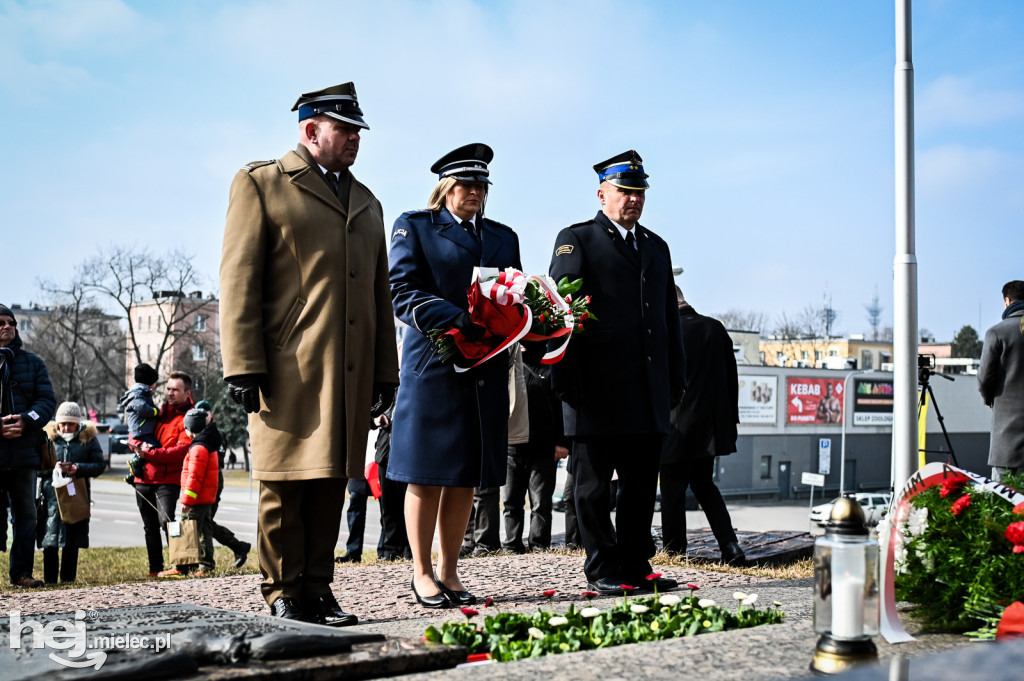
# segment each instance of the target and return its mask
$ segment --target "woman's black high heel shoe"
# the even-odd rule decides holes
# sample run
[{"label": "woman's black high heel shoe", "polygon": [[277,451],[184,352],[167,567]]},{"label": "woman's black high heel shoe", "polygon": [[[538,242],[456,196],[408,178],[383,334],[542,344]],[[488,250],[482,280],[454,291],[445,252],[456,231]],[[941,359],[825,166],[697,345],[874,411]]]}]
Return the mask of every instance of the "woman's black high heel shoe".
[{"label": "woman's black high heel shoe", "polygon": [[475,604],[477,599],[474,595],[466,591],[458,591],[450,589],[443,584],[438,577],[435,571],[433,578],[443,597],[454,606],[462,607]]},{"label": "woman's black high heel shoe", "polygon": [[431,596],[421,597],[416,590],[414,578],[411,582],[411,588],[417,602],[425,608],[437,609],[446,607],[449,601],[442,588],[442,592]]}]

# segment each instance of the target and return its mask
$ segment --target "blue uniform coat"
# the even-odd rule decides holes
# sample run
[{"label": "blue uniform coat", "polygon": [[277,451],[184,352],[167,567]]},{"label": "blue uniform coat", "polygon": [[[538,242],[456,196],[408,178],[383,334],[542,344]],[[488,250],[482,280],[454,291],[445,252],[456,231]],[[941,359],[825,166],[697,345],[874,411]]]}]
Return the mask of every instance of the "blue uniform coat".
[{"label": "blue uniform coat", "polygon": [[563,360],[552,367],[552,383],[556,392],[577,408],[564,407],[566,436],[585,437],[619,434],[668,433],[671,427],[669,414],[673,398],[681,396],[685,383],[685,365],[669,248],[661,238],[638,223],[634,228],[639,244],[639,255],[627,245],[612,222],[600,211],[593,220],[565,228],[557,235],[549,272],[555,280],[583,278],[583,287],[576,296],[591,295],[590,309],[598,319],[584,322],[584,332],[573,336]]},{"label": "blue uniform coat", "polygon": [[389,257],[391,290],[396,316],[410,326],[404,338],[400,377],[401,387],[394,412],[390,460],[386,476],[395,481],[427,485],[466,487],[494,487],[505,482],[508,416],[508,353],[501,353],[473,370],[458,375],[452,367],[441,363],[425,333],[431,329],[448,327],[458,314],[468,309],[467,293],[475,266],[521,268],[518,237],[509,227],[478,217],[479,244],[447,210],[406,212],[395,221]]}]

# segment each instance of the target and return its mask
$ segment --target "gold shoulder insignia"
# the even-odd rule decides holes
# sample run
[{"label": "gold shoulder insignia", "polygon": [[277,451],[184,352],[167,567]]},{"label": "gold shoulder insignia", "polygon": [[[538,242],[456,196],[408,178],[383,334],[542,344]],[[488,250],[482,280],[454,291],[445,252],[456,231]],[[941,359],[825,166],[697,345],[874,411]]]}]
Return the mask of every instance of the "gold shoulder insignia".
[{"label": "gold shoulder insignia", "polygon": [[250,172],[257,168],[276,163],[276,158],[271,160],[261,161],[257,161],[251,162],[243,166],[243,169]]},{"label": "gold shoulder insignia", "polygon": [[555,255],[558,256],[566,254],[571,254],[574,249],[574,245],[564,245],[558,247],[555,252]]}]

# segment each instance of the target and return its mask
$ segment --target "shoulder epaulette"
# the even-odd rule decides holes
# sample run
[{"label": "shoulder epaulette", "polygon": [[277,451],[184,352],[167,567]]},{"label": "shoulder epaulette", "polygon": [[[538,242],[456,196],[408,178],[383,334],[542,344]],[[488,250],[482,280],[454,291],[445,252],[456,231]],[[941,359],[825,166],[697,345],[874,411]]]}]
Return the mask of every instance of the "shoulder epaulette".
[{"label": "shoulder epaulette", "polygon": [[261,161],[257,161],[251,162],[243,166],[243,169],[249,172],[255,169],[268,165],[276,163],[276,158],[271,160]]},{"label": "shoulder epaulette", "polygon": [[593,224],[594,220],[587,220],[589,221],[585,221],[573,224],[568,226],[566,229],[572,229],[578,227],[585,226],[591,224]]},{"label": "shoulder epaulette", "polygon": [[496,221],[489,218],[485,218],[489,224],[506,230],[515,234],[514,230],[510,227],[501,223]]}]

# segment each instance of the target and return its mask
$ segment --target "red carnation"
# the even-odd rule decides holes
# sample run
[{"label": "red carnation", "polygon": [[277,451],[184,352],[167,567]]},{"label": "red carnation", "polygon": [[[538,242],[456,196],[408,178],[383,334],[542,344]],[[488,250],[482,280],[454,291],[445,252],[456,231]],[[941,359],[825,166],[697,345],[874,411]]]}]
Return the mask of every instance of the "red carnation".
[{"label": "red carnation", "polygon": [[685,586],[692,591],[694,591],[701,589],[698,585],[690,583],[689,583]]},{"label": "red carnation", "polygon": [[647,575],[645,579],[649,581],[653,581],[662,577],[662,573],[652,573],[648,575]]},{"label": "red carnation", "polygon": [[957,516],[967,508],[970,504],[970,494],[964,494],[952,504],[950,509],[953,515]]},{"label": "red carnation", "polygon": [[580,320],[582,321],[586,321],[589,317],[589,313],[585,311],[580,315]]},{"label": "red carnation", "polygon": [[940,490],[940,497],[945,498],[951,494],[958,491],[963,486],[963,481],[959,480],[951,480],[942,483]]},{"label": "red carnation", "polygon": [[1024,514],[1024,502],[1021,502],[1014,507],[1013,512],[1016,514]]},{"label": "red carnation", "polygon": [[632,585],[628,584],[621,584],[620,587],[621,588],[625,591],[632,591],[636,588]]},{"label": "red carnation", "polygon": [[553,597],[557,592],[555,591],[557,590],[545,590],[542,595],[549,598]]},{"label": "red carnation", "polygon": [[581,595],[585,598],[591,598],[596,597],[599,595],[597,592],[591,591],[584,591]]},{"label": "red carnation", "polygon": [[465,616],[470,617],[475,616],[479,614],[477,610],[468,607],[464,607],[460,610]]},{"label": "red carnation", "polygon": [[[1016,522],[1010,524],[1007,528],[1004,535],[1007,540],[1016,545],[1014,552],[1018,552],[1024,551],[1024,522]],[[1021,549],[1021,551],[1017,551],[1017,547]]]}]

